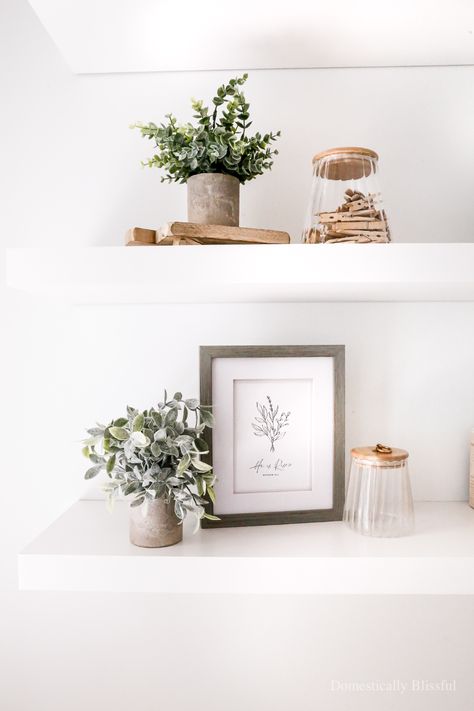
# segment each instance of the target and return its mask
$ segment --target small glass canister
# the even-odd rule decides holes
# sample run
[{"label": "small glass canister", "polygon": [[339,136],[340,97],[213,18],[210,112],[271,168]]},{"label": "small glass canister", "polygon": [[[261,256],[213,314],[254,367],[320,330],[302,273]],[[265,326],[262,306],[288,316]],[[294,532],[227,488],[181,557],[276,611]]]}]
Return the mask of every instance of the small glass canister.
[{"label": "small glass canister", "polygon": [[359,147],[332,148],[313,157],[313,179],[310,200],[303,235],[303,242],[310,243],[384,243],[391,241],[386,214],[383,207],[378,177],[379,173],[377,153],[370,149]]},{"label": "small glass canister", "polygon": [[368,536],[395,537],[407,535],[414,531],[414,509],[407,462],[408,452],[378,444],[374,447],[362,447],[351,450],[352,459],[349,483],[344,510],[343,519],[353,530]]}]

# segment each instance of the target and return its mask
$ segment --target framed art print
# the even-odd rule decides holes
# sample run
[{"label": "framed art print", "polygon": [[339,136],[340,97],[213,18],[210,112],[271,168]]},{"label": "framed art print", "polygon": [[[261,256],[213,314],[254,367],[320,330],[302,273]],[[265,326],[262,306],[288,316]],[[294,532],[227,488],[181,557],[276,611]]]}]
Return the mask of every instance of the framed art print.
[{"label": "framed art print", "polygon": [[215,422],[213,430],[208,434],[209,456],[217,478],[215,487],[216,500],[209,511],[219,517],[219,521],[202,520],[203,527],[237,526],[337,520],[342,518],[344,495],[344,345],[325,346],[202,346],[200,350],[201,403],[212,406]]}]

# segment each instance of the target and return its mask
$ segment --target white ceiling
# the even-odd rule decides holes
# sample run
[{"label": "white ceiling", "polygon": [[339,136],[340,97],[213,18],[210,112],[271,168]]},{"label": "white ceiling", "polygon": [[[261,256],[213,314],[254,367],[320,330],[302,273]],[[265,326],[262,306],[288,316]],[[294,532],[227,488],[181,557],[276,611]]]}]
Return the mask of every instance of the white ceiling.
[{"label": "white ceiling", "polygon": [[74,72],[83,73],[260,68],[380,66],[440,65],[474,64],[474,0],[236,0],[232,3],[224,0],[30,0],[31,5]]}]

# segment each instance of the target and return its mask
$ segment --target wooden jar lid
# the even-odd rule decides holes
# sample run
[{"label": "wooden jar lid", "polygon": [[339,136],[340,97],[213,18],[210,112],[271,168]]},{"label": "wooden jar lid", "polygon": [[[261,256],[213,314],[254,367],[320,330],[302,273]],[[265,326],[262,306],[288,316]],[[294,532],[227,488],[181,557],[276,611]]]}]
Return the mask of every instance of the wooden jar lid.
[{"label": "wooden jar lid", "polygon": [[361,147],[342,147],[330,149],[319,153],[313,157],[313,164],[315,167],[316,175],[331,180],[356,180],[360,178],[369,176],[374,169],[373,161],[378,161],[378,154],[373,150]]},{"label": "wooden jar lid", "polygon": [[369,462],[375,466],[382,466],[387,463],[401,462],[407,459],[409,455],[407,451],[402,449],[388,447],[379,444],[371,447],[356,447],[351,450],[351,455],[353,459]]},{"label": "wooden jar lid", "polygon": [[356,154],[362,156],[366,156],[378,160],[379,156],[374,150],[362,147],[355,147],[338,147],[329,149],[318,153],[314,155],[313,159],[313,163],[323,158],[334,155],[345,154]]}]

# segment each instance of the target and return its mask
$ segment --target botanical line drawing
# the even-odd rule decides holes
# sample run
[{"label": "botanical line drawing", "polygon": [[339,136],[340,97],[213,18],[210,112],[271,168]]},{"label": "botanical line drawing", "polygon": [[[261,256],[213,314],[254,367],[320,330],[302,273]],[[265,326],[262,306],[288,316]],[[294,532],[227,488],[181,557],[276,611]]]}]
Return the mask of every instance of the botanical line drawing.
[{"label": "botanical line drawing", "polygon": [[257,401],[256,407],[259,414],[255,418],[255,422],[250,424],[254,431],[254,435],[258,437],[266,437],[270,443],[270,452],[275,452],[275,443],[286,435],[284,428],[288,427],[289,423],[288,421],[291,411],[279,413],[279,405],[274,408],[271,397],[267,395],[268,406]]}]

